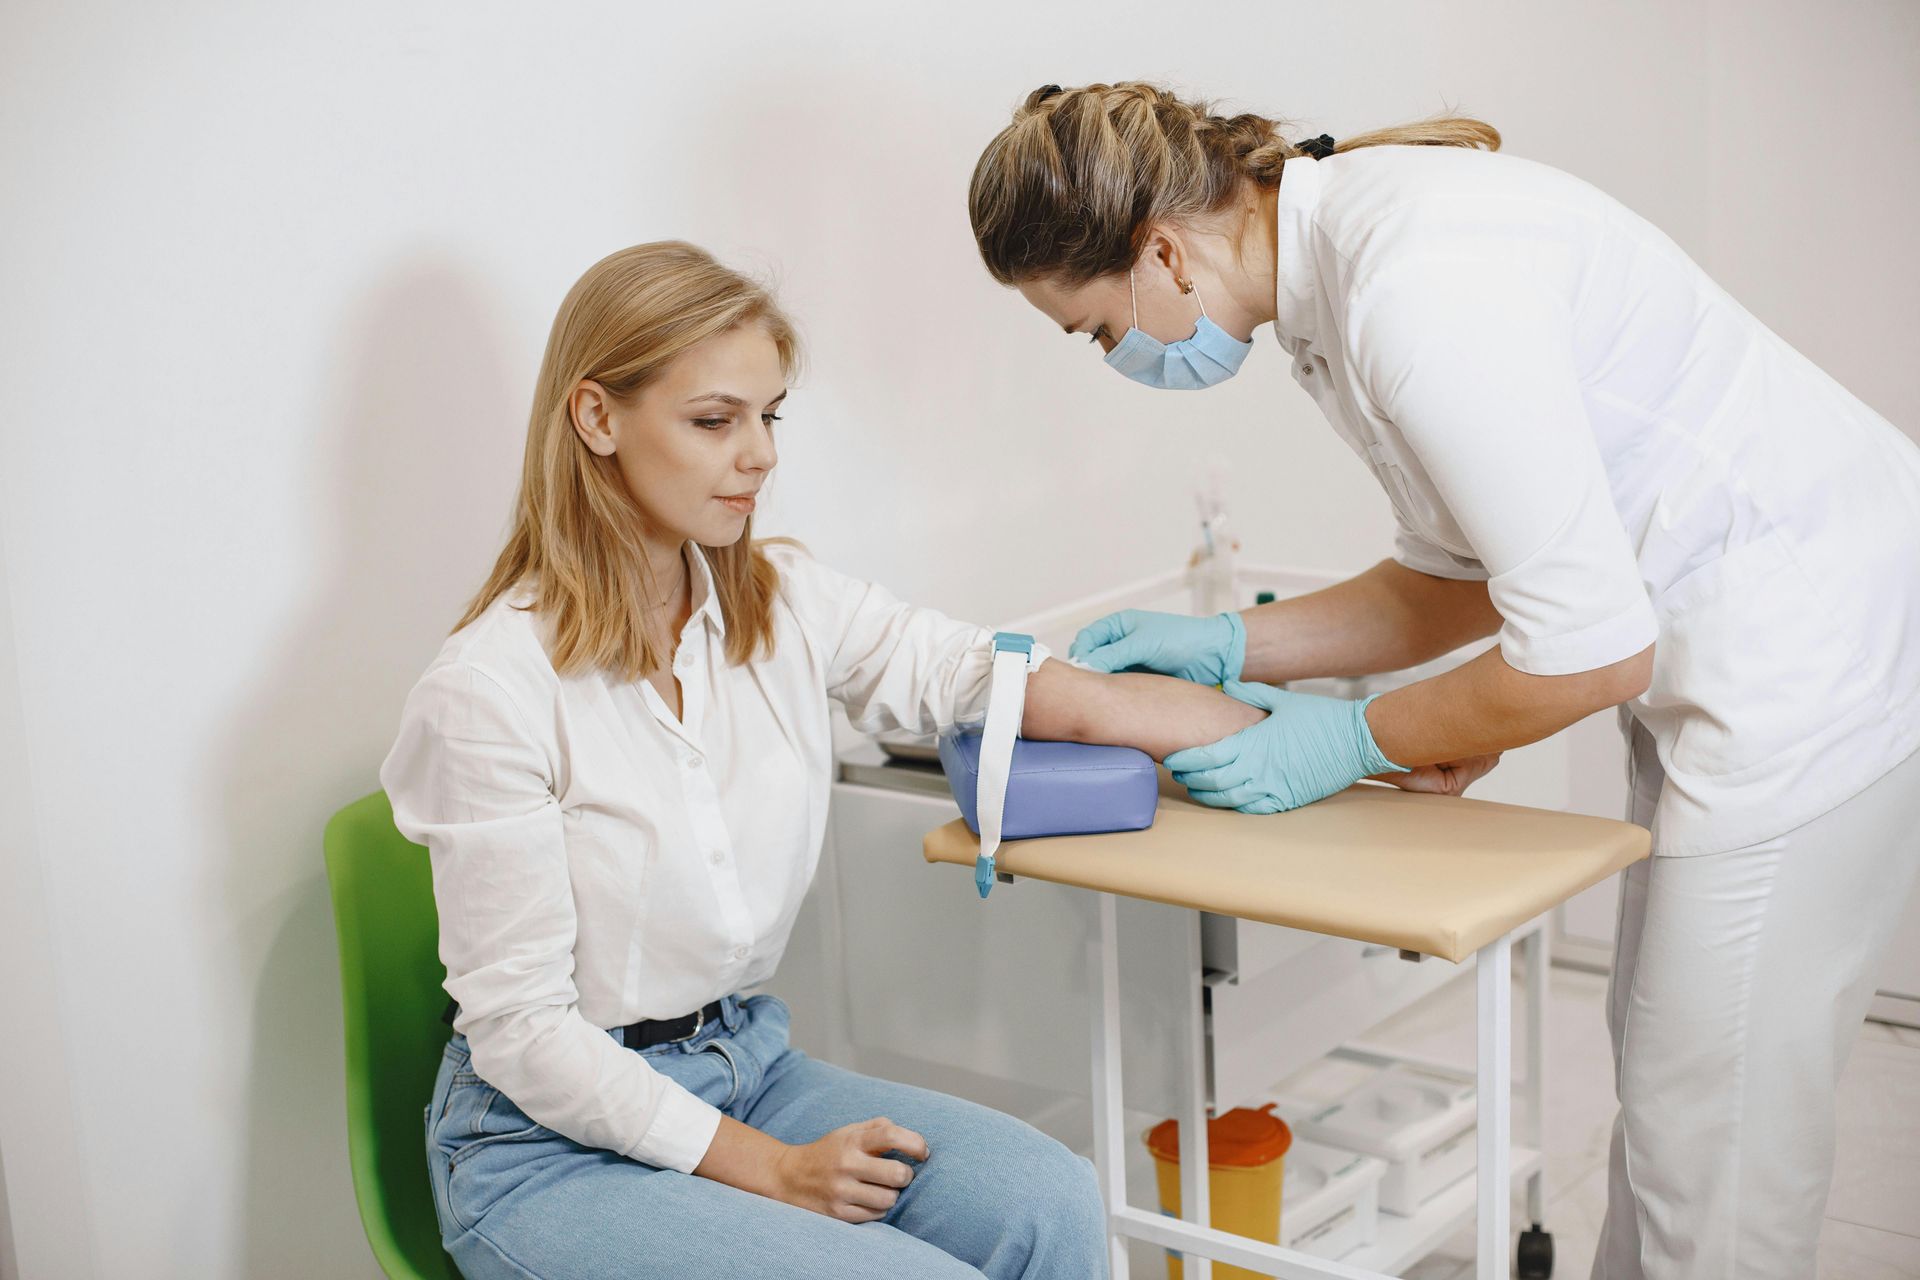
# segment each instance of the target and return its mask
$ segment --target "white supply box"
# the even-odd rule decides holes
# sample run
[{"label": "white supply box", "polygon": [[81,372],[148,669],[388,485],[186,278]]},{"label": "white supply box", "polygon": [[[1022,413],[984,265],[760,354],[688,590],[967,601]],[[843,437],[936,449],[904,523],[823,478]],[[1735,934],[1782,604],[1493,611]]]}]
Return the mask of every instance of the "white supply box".
[{"label": "white supply box", "polygon": [[1397,1063],[1384,1067],[1335,1102],[1317,1105],[1280,1098],[1280,1112],[1297,1136],[1311,1142],[1381,1159],[1387,1166],[1379,1188],[1380,1207],[1390,1213],[1412,1217],[1423,1201],[1472,1172],[1475,1166],[1476,1085],[1473,1076],[1432,1067]]},{"label": "white supply box", "polygon": [[1330,1259],[1339,1259],[1359,1246],[1373,1243],[1378,1228],[1379,1185],[1387,1169],[1383,1161],[1376,1158],[1296,1139],[1287,1153],[1282,1195],[1279,1245]]}]

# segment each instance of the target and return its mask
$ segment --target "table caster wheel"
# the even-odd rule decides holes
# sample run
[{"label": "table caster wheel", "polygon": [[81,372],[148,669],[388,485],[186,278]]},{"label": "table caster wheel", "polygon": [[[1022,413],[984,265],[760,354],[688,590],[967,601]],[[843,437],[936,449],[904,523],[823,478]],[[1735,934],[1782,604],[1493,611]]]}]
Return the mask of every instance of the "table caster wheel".
[{"label": "table caster wheel", "polygon": [[1522,1280],[1549,1280],[1552,1274],[1554,1258],[1554,1247],[1551,1233],[1545,1231],[1536,1223],[1532,1228],[1521,1233],[1518,1243],[1516,1275]]}]

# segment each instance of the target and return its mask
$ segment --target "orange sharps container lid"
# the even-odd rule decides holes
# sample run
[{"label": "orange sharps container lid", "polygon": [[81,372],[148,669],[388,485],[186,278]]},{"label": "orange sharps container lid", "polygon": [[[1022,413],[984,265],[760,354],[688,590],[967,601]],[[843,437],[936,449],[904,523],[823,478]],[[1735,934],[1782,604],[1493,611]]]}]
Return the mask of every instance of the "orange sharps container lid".
[{"label": "orange sharps container lid", "polygon": [[[1208,1121],[1209,1167],[1254,1167],[1264,1165],[1282,1157],[1290,1147],[1293,1135],[1285,1122],[1272,1114],[1275,1104],[1269,1103],[1259,1109],[1236,1108]],[[1169,1119],[1158,1123],[1146,1136],[1147,1146],[1156,1157],[1176,1164],[1179,1158],[1179,1128],[1177,1120]]]}]

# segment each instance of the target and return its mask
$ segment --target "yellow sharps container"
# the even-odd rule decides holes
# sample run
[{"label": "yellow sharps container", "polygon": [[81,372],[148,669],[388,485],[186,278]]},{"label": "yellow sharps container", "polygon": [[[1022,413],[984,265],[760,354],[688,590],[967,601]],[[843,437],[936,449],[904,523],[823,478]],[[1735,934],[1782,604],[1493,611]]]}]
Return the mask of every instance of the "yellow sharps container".
[{"label": "yellow sharps container", "polygon": [[[1268,1243],[1278,1243],[1285,1154],[1293,1140],[1288,1126],[1273,1113],[1274,1103],[1258,1109],[1236,1108],[1208,1121],[1210,1224],[1217,1229]],[[1161,1210],[1176,1217],[1181,1213],[1178,1122],[1170,1118],[1157,1125],[1144,1137],[1154,1161]],[[1217,1262],[1212,1271],[1217,1280],[1265,1280],[1260,1274]],[[1168,1256],[1169,1280],[1182,1280],[1182,1260],[1171,1250]]]}]

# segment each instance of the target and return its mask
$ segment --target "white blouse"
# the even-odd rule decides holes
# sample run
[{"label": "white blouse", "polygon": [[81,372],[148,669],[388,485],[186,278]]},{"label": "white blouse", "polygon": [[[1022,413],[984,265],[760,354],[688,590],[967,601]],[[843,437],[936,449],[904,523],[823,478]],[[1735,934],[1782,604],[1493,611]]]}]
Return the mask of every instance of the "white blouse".
[{"label": "white blouse", "polygon": [[[1669,855],[1710,853],[1762,840],[1808,820],[1862,789],[1920,745],[1920,449],[1727,296],[1669,237],[1600,190],[1542,164],[1459,148],[1398,146],[1288,162],[1277,196],[1277,334],[1299,382],[1386,491],[1399,521],[1395,559],[1428,575],[1484,580],[1503,621],[1498,646],[1515,669],[1545,676],[1594,669],[1634,655],[1657,640],[1651,686],[1625,708],[1650,731],[1667,778],[1653,819],[1657,851]],[[1781,181],[1818,181],[1810,170],[1788,170]]]},{"label": "white blouse", "polygon": [[455,1028],[468,1037],[476,1070],[536,1121],[574,1140],[687,1173],[704,1157],[721,1115],[601,1030],[639,1020],[676,1018],[773,975],[822,848],[833,764],[829,698],[842,703],[858,729],[933,732],[983,717],[991,664],[989,631],[902,603],[879,587],[836,573],[789,546],[766,548],[781,575],[770,654],[738,667],[725,661],[725,627],[704,556],[688,547],[695,606],[672,659],[684,700],[677,720],[651,683],[589,674],[559,677],[548,658],[526,588],[506,594],[448,640],[406,700],[398,737],[380,772],[400,831],[430,849],[447,991],[460,1003]]}]

